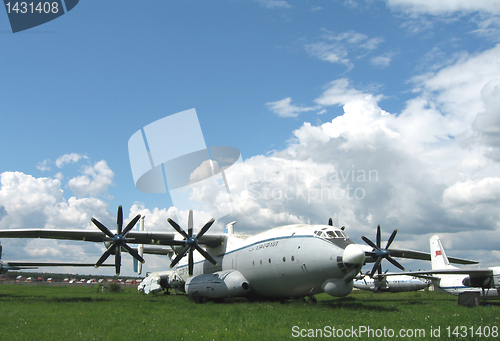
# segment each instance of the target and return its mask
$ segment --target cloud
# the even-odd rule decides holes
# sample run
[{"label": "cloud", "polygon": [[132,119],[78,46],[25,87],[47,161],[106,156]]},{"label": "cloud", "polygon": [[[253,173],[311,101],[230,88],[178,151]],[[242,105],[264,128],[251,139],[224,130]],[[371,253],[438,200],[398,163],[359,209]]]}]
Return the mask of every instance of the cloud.
[{"label": "cloud", "polygon": [[350,102],[366,99],[370,101],[377,101],[381,99],[381,95],[375,96],[366,92],[361,91],[350,86],[348,78],[342,78],[333,81],[328,84],[325,88],[323,93],[316,99],[313,101],[321,106],[344,105]]},{"label": "cloud", "polygon": [[50,171],[51,169],[50,165],[49,165],[51,161],[49,160],[51,159],[45,159],[44,161],[37,164],[36,168],[43,172],[46,171]]},{"label": "cloud", "polygon": [[[114,220],[108,210],[108,203],[96,198],[86,198],[80,199],[73,197],[65,200],[60,180],[47,177],[38,178],[21,172],[5,172],[0,174],[1,179],[0,198],[0,206],[3,213],[0,219],[0,229],[31,228],[86,229],[95,229],[90,219],[94,214],[106,225],[110,226]],[[84,245],[80,242],[34,239],[3,239],[3,244],[7,259],[17,260],[26,259],[41,259],[45,261],[58,260],[85,262],[95,262],[102,252],[102,245],[91,243]],[[65,271],[74,271],[74,269],[68,269]]]},{"label": "cloud", "polygon": [[489,153],[490,156],[497,161],[500,161],[499,154],[498,152],[500,147],[500,79],[494,79],[485,85],[481,91],[481,98],[484,105],[484,111],[478,113],[472,124],[473,130],[478,133],[478,140],[479,140],[486,145],[492,147],[491,151]]},{"label": "cloud", "polygon": [[380,68],[385,68],[389,66],[394,56],[394,53],[384,53],[384,54],[371,58],[370,62],[371,64]]},{"label": "cloud", "polygon": [[500,24],[499,20],[500,14],[500,4],[496,1],[454,0],[432,1],[408,0],[386,0],[387,5],[390,9],[404,13],[407,17],[402,27],[406,28],[415,33],[433,28],[433,21],[438,20],[454,20],[458,17],[467,15],[471,17],[470,21],[477,24],[478,29],[471,32],[494,41],[499,41]]},{"label": "cloud", "polygon": [[328,30],[324,30],[320,41],[305,44],[304,47],[305,51],[310,55],[321,60],[336,64],[341,64],[347,67],[348,72],[355,66],[348,57],[350,52],[359,51],[363,52],[356,58],[363,58],[368,53],[378,48],[378,46],[384,41],[381,37],[372,38],[360,33],[353,31],[344,32],[336,34]]},{"label": "cloud", "polygon": [[75,153],[69,153],[71,154],[66,154],[58,158],[55,162],[55,163],[58,168],[62,168],[64,165],[77,162],[81,159],[88,159],[87,155],[83,155]]},{"label": "cloud", "polygon": [[276,9],[291,8],[291,6],[287,1],[281,0],[255,0],[258,2],[264,7],[271,9]]},{"label": "cloud", "polygon": [[69,180],[68,185],[73,192],[79,197],[83,197],[88,195],[95,196],[107,192],[108,187],[112,184],[114,173],[107,165],[106,161],[102,160],[92,166],[88,165],[83,168],[83,174],[85,175],[78,176]]},{"label": "cloud", "polygon": [[313,111],[317,109],[317,107],[300,107],[292,104],[292,98],[288,97],[281,100],[274,102],[269,102],[265,104],[270,108],[270,110],[277,114],[281,117],[298,117],[299,113],[304,112]]},{"label": "cloud", "polygon": [[438,15],[460,13],[473,13],[478,12],[483,13],[500,14],[500,4],[495,1],[458,0],[427,1],[415,0],[386,0],[387,5],[391,8],[418,14],[423,14]]},{"label": "cloud", "polygon": [[[313,102],[322,109],[341,104],[344,113],[318,126],[307,122],[293,132],[295,137],[286,148],[266,156],[256,156],[244,161],[241,171],[232,174],[237,178],[227,180],[232,184],[246,183],[231,191],[234,203],[237,227],[249,232],[255,232],[267,227],[298,222],[324,223],[333,216],[335,224],[348,226],[346,230],[355,241],[379,224],[383,225],[387,234],[395,228],[400,230],[394,247],[428,250],[428,237],[436,233],[447,239],[460,256],[479,260],[491,265],[491,258],[483,255],[497,247],[487,236],[500,233],[500,159],[492,156],[499,145],[498,134],[500,130],[500,92],[500,46],[475,54],[461,54],[440,62],[432,70],[412,79],[414,95],[400,113],[388,113],[378,103],[383,96],[372,91],[357,89],[346,77],[331,81]],[[288,97],[284,104],[290,104]]]}]

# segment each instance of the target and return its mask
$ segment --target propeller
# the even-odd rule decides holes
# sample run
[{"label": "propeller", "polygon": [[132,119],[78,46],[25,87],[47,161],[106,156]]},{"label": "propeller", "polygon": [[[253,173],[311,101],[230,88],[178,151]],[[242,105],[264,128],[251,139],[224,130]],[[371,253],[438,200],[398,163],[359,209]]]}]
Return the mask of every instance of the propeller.
[{"label": "propeller", "polygon": [[377,230],[376,241],[376,245],[370,240],[364,236],[361,237],[367,244],[373,248],[373,249],[370,255],[377,259],[376,260],[369,277],[373,277],[373,276],[378,269],[378,275],[382,275],[382,269],[381,262],[384,258],[386,259],[395,266],[404,271],[405,269],[404,267],[390,256],[390,252],[388,249],[391,244],[394,240],[397,233],[397,229],[394,230],[389,239],[384,249],[381,248],[381,232],[380,225],[378,225]]},{"label": "propeller", "polygon": [[139,214],[128,223],[124,230],[123,228],[123,216],[122,207],[121,204],[118,208],[117,219],[117,233],[114,234],[106,227],[95,218],[91,218],[91,220],[103,233],[109,237],[109,239],[104,241],[111,243],[111,245],[104,253],[96,263],[95,267],[102,265],[111,254],[115,254],[115,263],[116,275],[120,275],[121,259],[121,249],[123,248],[135,258],[142,263],[145,262],[138,252],[126,244],[130,241],[125,237],[131,229],[135,226],[141,215]]},{"label": "propeller", "polygon": [[193,211],[190,209],[188,217],[188,232],[186,233],[176,222],[169,218],[167,219],[168,221],[176,231],[184,237],[184,245],[183,249],[179,252],[174,260],[170,263],[170,268],[174,267],[181,259],[185,254],[189,252],[188,265],[188,272],[191,277],[193,273],[193,253],[196,249],[202,256],[213,264],[217,266],[217,263],[210,254],[209,254],[203,249],[198,245],[198,239],[202,237],[208,230],[211,227],[215,220],[213,218],[206,223],[199,232],[196,236],[193,236]]}]

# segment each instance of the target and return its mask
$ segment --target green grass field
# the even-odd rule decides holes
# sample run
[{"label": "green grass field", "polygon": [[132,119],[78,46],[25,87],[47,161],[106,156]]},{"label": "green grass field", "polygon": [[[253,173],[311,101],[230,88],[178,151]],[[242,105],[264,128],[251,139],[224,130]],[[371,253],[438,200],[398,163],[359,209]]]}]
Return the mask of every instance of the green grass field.
[{"label": "green grass field", "polygon": [[[275,302],[250,302],[245,299],[234,299],[219,303],[196,304],[183,295],[159,295],[149,296],[138,293],[135,287],[128,287],[119,293],[97,293],[95,287],[64,286],[30,286],[9,284],[0,286],[0,339],[5,340],[261,340],[290,339],[322,335],[326,338],[343,335],[334,339],[373,340],[402,339],[429,340],[497,340],[500,321],[500,307],[498,303],[473,308],[459,307],[455,296],[433,292],[421,292],[392,294],[388,293],[376,294],[357,290],[345,298],[334,298],[325,294],[317,295],[318,304],[311,304],[303,301]],[[345,338],[346,332],[350,335],[354,329],[354,337]],[[405,334],[399,336],[401,329]]]}]

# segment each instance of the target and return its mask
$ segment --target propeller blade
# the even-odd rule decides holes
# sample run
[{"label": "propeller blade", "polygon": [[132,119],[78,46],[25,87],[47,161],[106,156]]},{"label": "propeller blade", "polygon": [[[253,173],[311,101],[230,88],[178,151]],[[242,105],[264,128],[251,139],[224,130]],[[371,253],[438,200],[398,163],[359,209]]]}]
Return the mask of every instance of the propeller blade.
[{"label": "propeller blade", "polygon": [[379,250],[381,246],[381,229],[379,224],[377,228],[376,240],[376,244],[378,248]]},{"label": "propeller blade", "polygon": [[382,257],[378,257],[374,265],[370,274],[370,277],[373,278],[373,276],[378,268],[380,264],[381,260],[382,262]]},{"label": "propeller blade", "polygon": [[197,235],[196,237],[197,239],[201,238],[212,225],[215,221],[215,219],[213,218],[208,222],[206,223]]},{"label": "propeller blade", "polygon": [[122,234],[123,220],[123,214],[122,207],[121,204],[118,208],[117,219],[117,234],[121,235]]},{"label": "propeller blade", "polygon": [[176,258],[171,262],[170,267],[171,268],[175,266],[181,259],[185,254],[190,247],[189,245],[185,245],[185,246],[178,254]]},{"label": "propeller blade", "polygon": [[364,236],[361,237],[363,241],[364,241],[370,246],[374,249],[378,250],[379,251],[380,251],[379,247],[378,247],[370,240]]},{"label": "propeller blade", "polygon": [[96,263],[95,266],[98,267],[103,264],[106,259],[115,251],[113,250],[117,247],[114,245],[113,245],[109,247]]},{"label": "propeller blade", "polygon": [[398,262],[389,256],[388,255],[387,260],[390,262],[395,266],[404,271],[405,271],[405,268]]},{"label": "propeller blade", "polygon": [[113,236],[115,235],[111,232],[102,224],[96,219],[95,218],[91,218],[91,220],[94,224],[97,227],[105,234],[111,238],[115,237]]},{"label": "propeller blade", "polygon": [[188,272],[189,276],[192,276],[193,274],[193,265],[194,267],[193,260],[193,249],[191,248],[189,249],[188,264]]},{"label": "propeller blade", "polygon": [[397,229],[395,229],[391,235],[389,239],[385,248],[388,249],[391,244],[395,238],[397,233]]},{"label": "propeller blade", "polygon": [[212,256],[207,252],[203,249],[197,245],[196,245],[195,249],[199,251],[198,252],[204,256],[204,258],[211,262],[212,264],[216,266],[218,264]]},{"label": "propeller blade", "polygon": [[127,250],[129,254],[130,254],[136,259],[142,263],[145,263],[145,260],[141,257],[137,251],[133,249],[129,246],[126,244],[121,245]]},{"label": "propeller blade", "polygon": [[185,238],[188,239],[189,237],[185,232],[176,222],[169,218],[167,220],[172,226],[175,230]]},{"label": "propeller blade", "polygon": [[121,260],[121,249],[120,247],[116,247],[115,261],[115,265],[116,275],[118,275],[120,274]]},{"label": "propeller blade", "polygon": [[191,210],[189,210],[188,219],[188,236],[191,237],[193,236],[193,211]]},{"label": "propeller blade", "polygon": [[139,214],[128,223],[126,227],[121,234],[122,236],[126,236],[127,233],[135,226],[137,222],[141,217],[141,215]]}]

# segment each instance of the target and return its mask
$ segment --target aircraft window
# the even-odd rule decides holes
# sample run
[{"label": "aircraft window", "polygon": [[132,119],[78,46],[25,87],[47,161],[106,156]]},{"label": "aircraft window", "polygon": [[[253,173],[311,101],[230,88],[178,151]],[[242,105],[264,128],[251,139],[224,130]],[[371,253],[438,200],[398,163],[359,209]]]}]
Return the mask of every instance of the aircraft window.
[{"label": "aircraft window", "polygon": [[293,262],[295,260],[294,256],[292,256],[291,259]]},{"label": "aircraft window", "polygon": [[326,234],[326,236],[324,237],[329,238],[334,238],[336,237],[334,233],[332,232],[334,231],[327,231]]},{"label": "aircraft window", "polygon": [[283,257],[283,262],[285,262],[286,261],[286,257]]},{"label": "aircraft window", "polygon": [[341,232],[342,231],[335,231],[335,233],[336,233],[338,237],[343,238],[344,238],[344,237]]},{"label": "aircraft window", "polygon": [[271,259],[269,257],[269,263],[271,263]]}]

